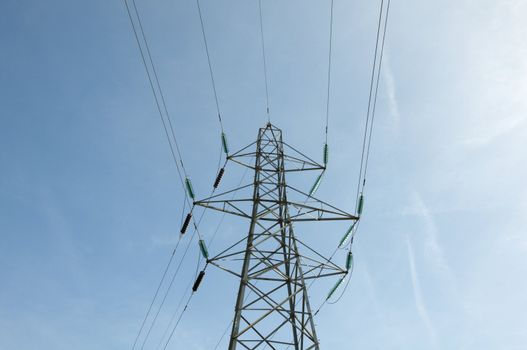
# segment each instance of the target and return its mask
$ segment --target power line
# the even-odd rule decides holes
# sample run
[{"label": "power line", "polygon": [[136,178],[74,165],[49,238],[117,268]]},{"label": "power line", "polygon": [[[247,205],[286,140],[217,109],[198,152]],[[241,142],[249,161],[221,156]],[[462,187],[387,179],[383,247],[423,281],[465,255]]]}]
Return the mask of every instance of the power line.
[{"label": "power line", "polygon": [[333,25],[333,16],[334,0],[331,0],[330,11],[330,17],[329,40],[328,62],[327,83],[327,91],[326,112],[326,116],[325,139],[326,146],[328,142],[328,129],[329,119],[330,97],[331,74],[332,52],[332,47]]},{"label": "power line", "polygon": [[[152,57],[145,32],[142,23],[141,17],[136,4],[135,0],[132,0],[133,7],[139,26],[139,30],[146,49],[143,49],[133,17],[128,4],[128,0],[123,0],[125,5],[140,52],[150,85],[164,130],[179,177],[181,185],[185,194],[187,204],[192,207],[190,199],[185,187],[185,183],[183,176],[188,180],[188,174],[186,170],[181,152],[170,117],[155,65]],[[150,69],[145,56],[145,50],[150,64]],[[150,72],[152,69],[153,77]],[[157,85],[157,91],[155,87]],[[165,121],[165,115],[167,120]]]},{"label": "power line", "polygon": [[[146,50],[143,49],[127,0],[123,0],[125,4],[127,11],[134,33],[148,78],[150,85],[158,110],[171,151],[172,156],[177,168],[180,181],[184,191],[187,203],[191,207],[192,207],[190,199],[185,187],[185,183],[183,176],[188,180],[188,174],[186,170],[180,148],[178,143],[165,100],[163,92],[151,53],[146,35],[142,23],[141,17],[136,4],[135,0],[132,0],[133,7],[139,26],[139,30],[145,46]],[[145,55],[145,51],[150,63],[150,69],[149,70]],[[221,123],[221,116],[220,118],[220,126],[223,132],[223,127]],[[151,68],[154,78],[153,80],[150,70]],[[167,120],[165,123],[165,116],[163,115],[163,109]],[[155,81],[155,86],[157,86],[157,90],[155,89],[153,81]],[[182,174],[180,170],[179,165],[181,166]],[[160,93],[158,98],[157,91]],[[162,111],[161,104],[163,107]]]},{"label": "power line", "polygon": [[266,111],[269,124],[270,122],[270,111],[269,100],[268,81],[267,72],[266,55],[265,48],[264,31],[263,26],[262,5],[261,0],[259,0],[259,9],[260,31],[261,36],[262,56],[263,61],[264,79],[265,83],[266,103]]},{"label": "power line", "polygon": [[[166,291],[162,301],[151,324],[143,342],[141,349],[143,349],[154,326],[172,286],[180,270],[182,264],[187,254],[191,244],[192,243],[196,233],[198,233],[198,237],[202,238],[199,233],[198,228],[206,212],[206,208],[204,208],[197,223],[194,221],[194,230],[176,269],[172,277],[169,285]],[[177,311],[189,289],[191,284],[183,294],[178,304]],[[201,261],[201,254],[198,257],[198,262],[196,268],[196,275],[199,268]],[[161,343],[167,332],[167,327],[161,339]],[[168,325],[169,327],[175,317],[175,313]],[[210,195],[211,197],[217,188],[213,188]],[[220,167],[221,157],[220,153],[220,158],[218,162],[218,168]],[[218,225],[217,230],[218,230],[222,223],[221,221]],[[158,348],[160,346],[158,343]]]},{"label": "power line", "polygon": [[147,40],[144,31],[141,18],[138,10],[136,5],[136,1],[132,0],[133,6],[136,13],[139,25],[142,35],[144,39],[145,45],[155,79],[160,95],[161,99],[168,122],[169,126],[176,148],[184,174],[187,176],[187,173],[184,165],[179,147],[177,141],[174,130],[168,110],[166,104],[163,92],[160,85],[158,76],[155,67]]},{"label": "power line", "polygon": [[[387,0],[386,11],[384,17],[384,22],[382,31],[381,46],[378,63],[376,67],[377,69],[375,86],[375,90],[373,96],[373,104],[371,116],[371,120],[368,137],[366,151],[366,157],[364,161],[364,169],[363,176],[361,193],[363,193],[366,180],[366,176],[369,157],[375,114],[381,68],[387,30],[387,25],[389,16],[390,2],[392,0]],[[379,35],[381,31],[381,27],[383,8],[383,0],[381,0],[381,4],[377,34],[374,62],[372,72],[372,80],[370,86],[370,95],[368,109],[368,114],[369,114],[372,90],[372,86],[374,78],[374,74],[377,52],[377,47],[379,43]],[[353,270],[353,264],[351,273],[350,271],[350,276],[340,296],[333,302],[327,302],[330,304],[334,304],[338,302],[345,293],[350,283]],[[350,241],[348,251],[351,251],[351,247],[353,242],[353,238],[360,224],[360,219],[356,225]],[[325,300],[319,310],[323,307],[327,300]],[[357,191],[357,201],[359,196],[359,191]],[[359,187],[361,183],[361,179],[359,177]],[[365,136],[363,146],[366,141],[366,134]],[[361,160],[361,166],[362,164],[362,158]]]},{"label": "power line", "polygon": [[[127,0],[123,0],[131,23],[135,38],[139,48],[142,60],[148,79],[151,90],[154,96],[155,101],[156,105],[169,145],[172,157],[174,161],[181,183],[184,189],[183,176],[181,172],[180,163],[184,172],[183,162],[180,156],[179,163],[170,137],[165,120],[161,106],[161,103],[156,91],[152,77],[151,73],[146,60],[145,53],[141,44],[134,20]],[[146,37],[142,31],[143,39],[146,43]],[[178,152],[179,157],[181,152]],[[149,62],[152,62],[151,58]],[[135,10],[137,8],[134,6]]]},{"label": "power line", "polygon": [[[203,210],[198,221],[194,223],[194,230],[184,251],[183,255],[180,260],[173,274],[167,289],[160,304],[147,332],[142,344],[141,349],[143,349],[155,325],[159,315],[165,302],[168,295],[179,272],[183,262],[185,258],[194,239],[196,233],[198,233],[198,237],[200,237],[199,233],[198,228],[206,212],[206,209]],[[197,268],[198,270],[201,260],[201,254],[198,259]],[[210,195],[211,196],[213,195],[216,189],[214,187]],[[217,230],[221,225],[221,221],[218,225]],[[186,295],[187,292],[185,291],[182,298]],[[182,300],[181,298],[179,304],[181,304]],[[168,324],[170,325],[172,321]],[[162,338],[164,338],[164,334]]]},{"label": "power line", "polygon": [[[124,2],[131,25],[133,30],[134,36],[138,45],[143,64],[146,72],[151,90],[154,96],[155,103],[168,141],[172,157],[180,180],[184,188],[182,171],[186,173],[181,156],[173,128],[171,128],[179,159],[181,165],[181,169],[169,134],[161,106],[146,59],[145,55],[131,11],[127,1],[124,0]],[[150,314],[151,310],[156,299],[167,272],[173,260],[173,258],[179,246],[180,240],[179,240],[175,247],[165,269],[149,307],[133,344],[132,349],[134,349],[141,334],[147,319]],[[148,48],[146,37],[144,33],[137,8],[133,0],[134,9],[140,25],[141,34],[147,48]],[[147,51],[157,85],[161,91],[160,85],[149,49]],[[162,102],[165,107],[165,113],[166,111],[166,105],[163,98]],[[185,190],[185,197],[188,201],[187,195]]]},{"label": "power line", "polygon": [[[177,328],[178,327],[183,316],[187,310],[191,300],[197,290],[196,284],[197,282],[192,283],[191,281],[181,298],[179,302],[175,312],[172,317],[161,339],[160,344],[161,344],[168,330],[175,317],[184,298],[187,293],[192,285],[195,284],[190,295],[173,328],[163,348],[165,350],[170,342]],[[197,271],[199,270],[200,264],[201,259],[198,258],[198,261],[196,267],[196,274],[195,279],[197,276]],[[206,262],[205,266],[202,271],[203,275],[207,266],[208,262]],[[197,255],[200,257],[202,255]],[[159,349],[159,344],[158,347]]]},{"label": "power line", "polygon": [[[378,19],[376,39],[373,63],[372,66],[369,93],[368,103],[365,126],[364,131],[360,165],[356,196],[356,205],[355,210],[357,211],[358,207],[361,184],[363,188],[365,184],[365,172],[363,177],[363,172],[366,148],[369,150],[369,146],[367,147],[367,142],[368,140],[368,145],[371,139],[368,135],[369,126],[370,120],[370,113],[372,104],[373,90],[375,78],[375,70],[377,66],[377,62],[379,41],[380,34],[381,32],[382,16],[384,8],[384,0],[381,0],[380,10]],[[377,81],[379,78],[377,75]]]},{"label": "power line", "polygon": [[[194,282],[194,281],[191,280],[180,299],[174,312],[164,331],[162,336],[156,348],[156,350],[160,348],[162,344],[164,339],[168,333],[174,320],[175,320],[179,310],[183,303],[187,294],[190,290]],[[200,263],[198,259],[198,265],[197,263],[196,270],[198,270],[199,269]],[[176,326],[177,328],[177,323]],[[173,330],[172,333],[174,332]]]},{"label": "power line", "polygon": [[231,326],[234,320],[231,320],[228,324],[221,336],[217,343],[216,344],[213,350],[217,350],[223,339],[227,333]]},{"label": "power line", "polygon": [[206,54],[209,70],[213,92],[215,100],[216,107],[218,115],[218,118],[222,134],[224,130],[220,109],[218,96],[213,71],[210,57],[208,45],[204,24],[201,8],[199,0],[196,0],[197,7],[200,21],[203,40],[205,48]]},{"label": "power line", "polygon": [[[226,328],[222,334],[220,338],[216,344],[213,350],[217,350],[217,349],[221,343],[226,334],[234,321],[234,319],[231,319]],[[253,292],[253,290],[249,290],[249,292],[245,295],[244,300],[244,302],[247,301],[250,296]],[[255,283],[256,284],[258,281],[255,282]]]},{"label": "power line", "polygon": [[[377,69],[374,97],[373,98],[373,105],[366,151],[366,158],[364,162],[364,168],[362,188],[364,189],[369,156],[372,136],[373,125],[375,114],[378,89],[383,55],[389,15],[390,3],[391,0],[387,0],[386,10],[384,18],[384,22],[382,32],[381,47]],[[330,302],[326,298],[314,314],[316,315],[325,304],[334,304],[338,303],[345,293],[350,283],[352,277],[354,264],[349,274],[349,277],[347,282],[341,293],[334,302]],[[377,54],[377,46],[379,42],[380,25],[382,18],[383,0],[381,0],[381,7],[379,17],[379,23],[377,33],[376,52]],[[351,251],[351,246],[353,242],[353,238],[360,224],[360,219],[355,228],[350,241],[348,251]],[[373,82],[373,75],[375,67],[376,55],[375,53],[374,64],[374,68],[372,71],[372,84]],[[370,96],[371,94],[371,84],[370,86]],[[359,187],[360,185],[360,178],[359,180]],[[369,111],[370,106],[368,106]],[[365,137],[364,141],[366,141]]]},{"label": "power line", "polygon": [[[185,200],[192,212],[193,208],[189,196],[185,188],[183,177],[188,180],[188,176],[174,130],[161,86],[142,23],[141,17],[136,4],[135,0],[132,0],[133,10],[137,19],[138,28],[133,17],[132,12],[127,0],[123,0],[127,11],[128,15],[147,75],[149,83],[164,130],[178,174],[185,196]],[[143,330],[167,273],[170,267],[180,242],[181,235],[166,267],[157,288],[153,298],[148,308],[132,347],[134,349]],[[200,237],[198,226],[194,221],[194,232],[190,240],[167,289],[164,297],[151,324],[140,349],[143,348],[154,325],[172,285],[179,271],[196,231]],[[223,129],[220,116],[220,127]],[[141,38],[144,43],[144,48],[141,42]]]},{"label": "power line", "polygon": [[180,240],[178,240],[176,247],[172,252],[168,263],[165,269],[161,279],[158,285],[149,307],[140,327],[140,329],[135,339],[133,344],[132,349],[134,349],[136,345],[142,331],[156,299],[162,285],[164,281],[169,268],[170,267],[174,257],[175,253],[180,242]]},{"label": "power line", "polygon": [[192,288],[193,281],[190,281],[190,282],[187,286],[184,293],[180,299],[174,312],[169,322],[166,327],[160,340],[157,346],[156,345],[156,349],[160,348],[163,342],[163,341],[168,333],[174,320],[175,320],[179,310],[182,305],[182,304],[185,299],[185,297],[190,290],[191,286]]},{"label": "power line", "polygon": [[167,350],[166,349],[176,330],[182,318],[185,313],[186,312],[191,300],[195,293],[191,293],[186,303],[171,332],[163,348],[163,350]]},{"label": "power line", "polygon": [[[373,81],[375,80],[375,67],[377,70],[375,85],[375,91],[373,95],[373,102],[372,115],[368,138],[367,137],[366,157],[364,164],[364,173],[361,170],[360,175],[364,174],[366,177],[367,164],[369,156],[372,134],[372,130],[375,112],[378,88],[380,77],[380,72],[384,48],[390,4],[390,0],[387,1],[386,11],[384,19],[384,23],[382,31],[381,47],[378,65],[376,64],[377,58],[377,47],[379,43],[379,38],[381,30],[383,7],[383,0],[381,0],[381,4],[377,34],[376,48],[374,58],[374,62],[372,70],[372,80],[370,88],[370,96],[372,92]],[[353,272],[354,265],[352,265],[347,282],[341,293],[334,302],[330,302],[327,297],[321,304],[315,312],[313,316],[316,316],[323,307],[327,304],[335,304],[339,302],[345,293],[350,283]],[[355,233],[360,223],[360,220],[358,220],[350,241],[348,251],[351,251],[351,247]],[[330,263],[338,249],[338,246],[327,261]],[[313,279],[307,287],[308,291],[317,279]],[[365,133],[363,144],[366,144],[366,131]],[[369,111],[370,107],[368,105],[368,117],[370,115]],[[322,272],[322,268],[319,273],[319,276]],[[360,178],[359,180],[359,187],[360,185]],[[371,96],[370,97],[370,103],[371,101]]]},{"label": "power line", "polygon": [[[194,223],[194,231],[189,241],[174,273],[172,277],[168,287],[160,304],[143,342],[141,348],[143,349],[154,326],[168,295],[173,284],[179,272],[183,262],[189,250],[191,244],[197,232],[199,237],[198,228],[206,212],[205,208],[201,213],[200,217],[197,223]],[[193,282],[191,282],[181,297],[175,312],[165,330],[160,342],[157,347],[158,349],[162,341],[166,335],[171,324],[182,302],[184,297],[187,293],[189,289]],[[201,254],[198,257],[198,262],[196,267],[196,271],[198,271],[201,261]],[[219,230],[223,220],[218,223],[215,233]],[[216,189],[214,188],[210,195],[212,196]]]},{"label": "power line", "polygon": [[387,28],[387,24],[390,6],[390,0],[388,0],[386,10],[385,20],[380,55],[378,69],[376,86],[375,91],[373,107],[371,122],[371,124],[368,141],[368,145],[366,155],[364,175],[365,180],[368,165],[370,150],[374,119],[375,117],[376,105],[378,89],[382,64],[383,55]]},{"label": "power line", "polygon": [[192,234],[184,250],[183,255],[180,259],[175,271],[172,276],[169,284],[161,302],[152,321],[145,337],[142,344],[141,349],[142,350],[146,344],[147,341],[152,330],[155,325],[159,315],[171,289],[176,278],[180,270],[184,260],[189,250],[190,246],[194,239],[195,235],[197,231],[196,227]]}]

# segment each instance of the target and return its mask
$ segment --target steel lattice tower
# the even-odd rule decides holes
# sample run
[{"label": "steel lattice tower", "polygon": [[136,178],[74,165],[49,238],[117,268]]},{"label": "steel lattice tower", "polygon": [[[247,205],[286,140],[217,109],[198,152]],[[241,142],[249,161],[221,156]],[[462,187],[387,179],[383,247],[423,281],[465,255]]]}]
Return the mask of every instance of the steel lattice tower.
[{"label": "steel lattice tower", "polygon": [[[239,288],[229,346],[229,350],[242,349],[284,349],[289,348],[297,350],[320,349],[308,295],[308,281],[325,276],[345,275],[348,271],[338,266],[295,237],[293,223],[302,221],[357,220],[357,216],[347,213],[290,186],[286,182],[286,173],[313,170],[323,172],[326,168],[282,141],[282,131],[269,123],[259,130],[257,141],[228,157],[232,161],[255,170],[253,183],[196,202],[194,204],[250,219],[250,225],[247,235],[220,253],[209,259],[208,262],[240,278]],[[236,198],[232,195],[244,190],[248,191],[247,197]],[[287,196],[305,198],[299,201],[291,201]],[[318,187],[320,175],[313,188]],[[239,271],[240,260],[243,265]],[[228,264],[239,262],[232,266]]]}]

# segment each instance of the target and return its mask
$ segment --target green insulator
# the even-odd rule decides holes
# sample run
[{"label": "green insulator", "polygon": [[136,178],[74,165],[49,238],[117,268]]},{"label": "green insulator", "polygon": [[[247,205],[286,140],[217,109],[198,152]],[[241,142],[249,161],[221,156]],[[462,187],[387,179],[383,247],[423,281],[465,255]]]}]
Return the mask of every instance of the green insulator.
[{"label": "green insulator", "polygon": [[204,241],[200,239],[199,242],[199,246],[202,254],[205,259],[208,260],[209,256],[207,248]]},{"label": "green insulator", "polygon": [[364,198],[362,194],[361,194],[359,199],[358,208],[358,213],[359,217],[361,215],[363,210]]},{"label": "green insulator", "polygon": [[329,156],[328,152],[329,153],[328,145],[327,142],[324,146],[323,155],[324,165],[327,165],[328,161],[328,156]]},{"label": "green insulator", "polygon": [[311,189],[309,193],[309,196],[312,196],[317,190],[320,185],[322,178],[323,174],[320,174],[317,178]]},{"label": "green insulator", "polygon": [[349,251],[347,256],[346,263],[346,268],[348,272],[352,267],[353,263],[353,255],[351,251]]},{"label": "green insulator", "polygon": [[345,278],[341,278],[334,286],[330,291],[327,296],[326,300],[330,299],[331,297],[335,292],[343,281],[344,279]]},{"label": "green insulator", "polygon": [[228,156],[229,150],[228,145],[225,133],[223,132],[222,131],[221,136],[223,149],[226,155],[227,154]]},{"label": "green insulator", "polygon": [[349,228],[346,232],[342,239],[341,240],[339,244],[339,248],[342,248],[347,242],[352,233],[354,228],[357,221],[355,221]]},{"label": "green insulator", "polygon": [[193,199],[195,199],[195,194],[193,189],[192,184],[189,178],[185,178],[185,183],[189,196]]}]

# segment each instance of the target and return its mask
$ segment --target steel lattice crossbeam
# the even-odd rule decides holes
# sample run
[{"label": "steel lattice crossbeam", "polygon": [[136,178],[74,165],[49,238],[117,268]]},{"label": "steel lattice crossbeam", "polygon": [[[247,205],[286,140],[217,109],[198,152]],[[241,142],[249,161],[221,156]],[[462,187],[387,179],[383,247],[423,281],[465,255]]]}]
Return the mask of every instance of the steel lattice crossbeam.
[{"label": "steel lattice crossbeam", "polygon": [[[320,277],[346,274],[346,270],[338,266],[295,237],[293,224],[300,221],[355,220],[359,218],[303,193],[286,184],[285,173],[295,171],[324,170],[324,167],[283,142],[281,130],[269,123],[259,130],[257,141],[230,156],[229,160],[254,169],[254,183],[196,202],[194,204],[251,219],[248,234],[237,242],[208,260],[212,264],[240,278],[229,350],[239,349],[284,349],[289,348],[298,350],[319,349],[311,308],[307,292],[306,281]],[[252,197],[233,199],[228,197],[242,189],[252,190]],[[287,197],[288,192],[308,198],[303,202],[290,201]],[[240,272],[239,265],[229,266],[228,262],[241,262],[243,264]],[[306,254],[300,255],[299,245]]]}]

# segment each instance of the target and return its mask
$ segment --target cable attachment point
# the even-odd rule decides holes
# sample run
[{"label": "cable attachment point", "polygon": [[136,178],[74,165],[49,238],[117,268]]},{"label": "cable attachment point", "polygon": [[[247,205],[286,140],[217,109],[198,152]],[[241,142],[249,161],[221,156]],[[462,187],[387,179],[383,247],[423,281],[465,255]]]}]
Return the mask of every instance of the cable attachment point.
[{"label": "cable attachment point", "polygon": [[343,282],[344,278],[343,276],[333,287],[328,294],[326,300],[329,300],[331,297],[335,292],[341,284]]},{"label": "cable attachment point", "polygon": [[323,173],[321,173],[317,178],[311,189],[309,193],[309,196],[312,196],[317,190],[320,185],[322,179]]},{"label": "cable attachment point", "polygon": [[227,140],[226,136],[224,132],[221,133],[222,146],[225,154],[228,155],[229,151]]},{"label": "cable attachment point", "polygon": [[323,155],[323,159],[324,165],[327,165],[329,157],[329,151],[328,144],[326,143],[324,144]]},{"label": "cable attachment point", "polygon": [[361,194],[359,198],[358,207],[357,211],[359,216],[362,214],[364,202],[364,197],[362,193]]},{"label": "cable attachment point", "polygon": [[187,191],[190,197],[194,200],[195,198],[195,193],[191,182],[189,178],[185,178],[185,183]]},{"label": "cable attachment point", "polygon": [[345,234],[341,240],[339,244],[339,248],[343,248],[347,242],[349,238],[352,234],[353,232],[353,230],[357,222],[356,220],[349,228],[346,232]]},{"label": "cable attachment point", "polygon": [[351,251],[349,251],[346,260],[346,269],[348,273],[351,268],[352,268],[353,264],[353,255]]},{"label": "cable attachment point", "polygon": [[205,240],[200,239],[199,242],[199,244],[200,250],[204,258],[208,261],[209,255],[208,250],[204,241]]}]

